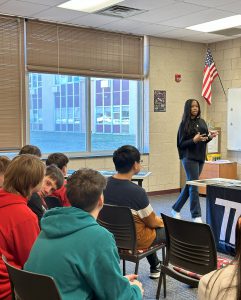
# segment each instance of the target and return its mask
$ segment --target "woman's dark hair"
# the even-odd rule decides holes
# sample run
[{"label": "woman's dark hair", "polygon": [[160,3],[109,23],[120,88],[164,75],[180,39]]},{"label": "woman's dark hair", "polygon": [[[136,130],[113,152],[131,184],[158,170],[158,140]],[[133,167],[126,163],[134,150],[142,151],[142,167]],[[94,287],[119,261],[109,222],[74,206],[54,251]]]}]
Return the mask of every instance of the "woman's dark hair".
[{"label": "woman's dark hair", "polygon": [[131,145],[124,145],[116,150],[113,154],[113,160],[115,167],[116,171],[123,174],[129,172],[135,163],[136,162],[140,163],[140,154],[139,150],[135,147]]},{"label": "woman's dark hair", "polygon": [[187,134],[190,134],[191,128],[191,108],[193,101],[196,101],[199,109],[199,111],[197,115],[197,117],[199,117],[201,116],[201,112],[200,105],[198,101],[199,100],[193,99],[187,99],[184,106],[184,113],[183,111],[182,121],[184,124],[184,129]]},{"label": "woman's dark hair", "polygon": [[31,154],[36,156],[40,158],[42,156],[41,151],[37,146],[31,145],[26,145],[22,147],[19,152],[19,155],[26,154]]},{"label": "woman's dark hair", "polygon": [[229,287],[219,289],[218,293],[223,292],[224,290],[224,295],[223,299],[227,299],[225,297],[225,293],[232,288],[235,288],[231,286],[231,285],[234,280],[234,279],[237,275],[237,298],[232,300],[241,300],[241,276],[240,278],[241,272],[241,216],[239,216],[236,226],[235,231],[235,239],[236,237],[235,244],[235,256],[231,263],[226,266],[221,270],[217,270],[210,278],[207,284],[206,293],[208,289],[208,288],[211,284],[212,277],[216,275],[216,272],[219,272],[218,276],[215,279],[210,290],[210,297],[208,298],[205,294],[205,299],[209,299],[213,299],[212,296],[212,288],[213,290],[215,284],[218,280],[221,273],[225,268],[231,264],[233,264],[236,266],[236,270],[231,277],[230,283]]}]

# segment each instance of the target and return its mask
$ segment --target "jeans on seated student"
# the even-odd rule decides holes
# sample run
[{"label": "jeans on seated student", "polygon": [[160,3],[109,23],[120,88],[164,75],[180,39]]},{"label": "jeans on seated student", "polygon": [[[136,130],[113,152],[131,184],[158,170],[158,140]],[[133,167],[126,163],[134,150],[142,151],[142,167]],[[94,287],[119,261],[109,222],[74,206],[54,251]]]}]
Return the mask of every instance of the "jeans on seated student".
[{"label": "jeans on seated student", "polygon": [[99,212],[103,206],[103,190],[106,184],[106,180],[101,174],[96,171],[88,169],[80,169],[68,178],[67,187],[67,195],[72,207],[64,207],[54,208],[46,212],[41,221],[42,230],[37,240],[32,249],[29,257],[24,267],[25,270],[48,275],[54,277],[60,292],[61,298],[67,300],[85,300],[89,299],[110,300],[142,300],[143,291],[141,283],[136,280],[137,275],[122,276],[119,264],[120,261],[117,248],[112,234],[98,224],[96,220]]}]

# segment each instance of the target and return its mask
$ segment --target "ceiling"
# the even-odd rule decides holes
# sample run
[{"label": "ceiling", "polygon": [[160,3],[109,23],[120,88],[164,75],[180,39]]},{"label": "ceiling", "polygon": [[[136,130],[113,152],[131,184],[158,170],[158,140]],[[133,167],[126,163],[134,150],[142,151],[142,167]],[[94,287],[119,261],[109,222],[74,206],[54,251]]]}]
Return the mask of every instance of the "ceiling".
[{"label": "ceiling", "polygon": [[37,19],[88,27],[98,28],[103,30],[114,31],[129,33],[140,35],[147,35],[204,43],[211,43],[237,37],[237,36],[228,37],[228,36],[206,33],[197,32],[185,29],[185,27],[218,19],[238,14],[241,14],[241,0],[233,0],[126,0],[118,4],[121,5],[144,10],[144,12],[136,15],[124,18],[107,16],[96,14],[85,13],[56,7],[58,5],[66,1],[64,0],[0,0],[0,14],[6,14],[20,16]]}]

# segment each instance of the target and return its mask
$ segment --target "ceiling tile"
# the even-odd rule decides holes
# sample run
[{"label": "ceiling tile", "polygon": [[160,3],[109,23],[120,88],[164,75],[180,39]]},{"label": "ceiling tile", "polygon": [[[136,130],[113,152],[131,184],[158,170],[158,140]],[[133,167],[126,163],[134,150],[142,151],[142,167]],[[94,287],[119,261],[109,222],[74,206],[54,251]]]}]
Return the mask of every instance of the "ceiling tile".
[{"label": "ceiling tile", "polygon": [[72,20],[72,23],[79,25],[85,26],[89,26],[96,27],[102,26],[105,24],[107,24],[116,20],[117,18],[119,21],[119,18],[106,16],[95,14],[89,14],[82,17],[78,18]]},{"label": "ceiling tile", "polygon": [[45,20],[60,22],[68,22],[71,20],[80,16],[86,15],[87,14],[82,12],[70,10],[56,7],[53,7],[46,10],[36,14],[34,14],[34,17],[37,18]]},{"label": "ceiling tile", "polygon": [[18,0],[18,1],[23,2],[28,2],[36,4],[42,4],[48,6],[56,6],[61,4],[67,1],[65,0],[26,0],[28,1],[24,0],[26,1],[22,0]]},{"label": "ceiling tile", "polygon": [[236,2],[229,3],[225,5],[219,6],[219,9],[228,11],[232,12],[236,14],[241,14],[241,2],[240,0],[238,1],[234,1]]},{"label": "ceiling tile", "polygon": [[207,9],[202,11],[190,14],[188,14],[184,17],[179,17],[170,19],[166,21],[163,21],[162,24],[170,26],[179,27],[184,28],[189,26],[198,24],[214,20],[215,19],[223,18],[232,15],[232,12],[231,14],[227,12],[221,10],[211,9]]},{"label": "ceiling tile", "polygon": [[219,8],[222,5],[229,4],[235,1],[236,0],[182,0],[186,2],[186,3],[190,3],[200,5],[200,4],[207,7]]},{"label": "ceiling tile", "polygon": [[120,3],[121,6],[125,6],[135,8],[149,10],[154,9],[156,8],[165,6],[174,4],[177,2],[174,0],[161,0],[163,1],[157,0],[127,0],[125,1]]},{"label": "ceiling tile", "polygon": [[167,6],[160,8],[154,9],[148,12],[140,14],[137,15],[129,18],[129,19],[149,22],[151,19],[151,22],[156,23],[161,23],[165,20],[171,19],[187,15],[193,13],[198,12],[202,10],[205,10],[207,8],[200,6],[191,4],[181,3],[175,3],[175,4],[168,6]]},{"label": "ceiling tile", "polygon": [[8,14],[13,15],[26,17],[30,17],[35,13],[42,11],[48,8],[48,6],[39,4],[35,4],[27,2],[18,1],[12,0],[6,2],[5,3],[0,5],[0,12],[3,14]]}]

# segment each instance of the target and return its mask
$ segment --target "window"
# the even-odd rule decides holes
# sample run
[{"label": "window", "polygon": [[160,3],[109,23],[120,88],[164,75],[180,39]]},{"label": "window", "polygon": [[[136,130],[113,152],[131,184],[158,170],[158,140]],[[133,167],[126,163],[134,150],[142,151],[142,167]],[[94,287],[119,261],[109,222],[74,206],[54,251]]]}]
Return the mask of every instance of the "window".
[{"label": "window", "polygon": [[[43,153],[62,152],[84,153],[89,154],[96,152],[108,151],[112,153],[114,149],[125,144],[130,144],[140,147],[141,143],[138,132],[143,130],[136,124],[140,124],[140,115],[142,107],[141,85],[141,81],[122,79],[111,79],[49,74],[34,73],[30,72],[29,77],[29,113],[30,143],[36,145],[41,149]],[[87,92],[87,86],[89,86],[89,92]],[[87,128],[91,129],[87,133]]]}]

